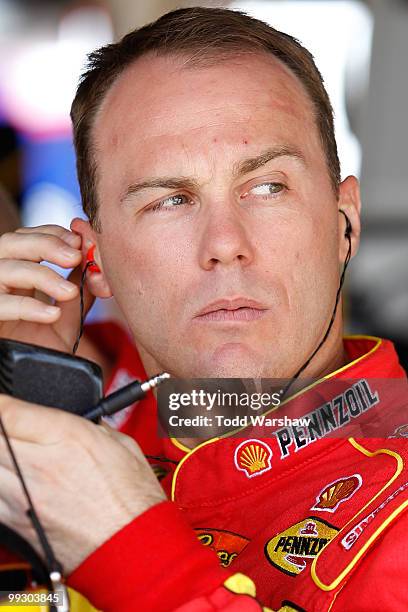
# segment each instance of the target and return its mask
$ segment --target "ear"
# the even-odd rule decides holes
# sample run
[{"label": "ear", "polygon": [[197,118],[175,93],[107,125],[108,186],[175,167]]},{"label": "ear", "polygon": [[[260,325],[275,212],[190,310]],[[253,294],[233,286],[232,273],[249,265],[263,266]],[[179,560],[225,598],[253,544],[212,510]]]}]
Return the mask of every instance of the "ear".
[{"label": "ear", "polygon": [[[357,178],[353,176],[349,176],[339,184],[339,191],[338,208],[344,211],[349,219],[352,230],[350,235],[351,241],[351,254],[352,258],[357,253],[360,240],[361,223],[360,219],[361,207],[361,203],[359,182]],[[345,235],[347,223],[343,214],[338,213],[339,233],[339,259],[342,264],[345,260],[348,248],[348,241]]]},{"label": "ear", "polygon": [[94,231],[89,222],[79,218],[76,218],[72,220],[70,227],[72,231],[80,235],[82,239],[82,247],[81,245],[83,268],[87,260],[87,255],[90,248],[95,245],[94,256],[95,261],[101,272],[91,272],[87,273],[87,284],[89,289],[94,296],[101,298],[108,298],[112,297],[112,293],[103,271],[103,267],[98,247],[98,233]]}]

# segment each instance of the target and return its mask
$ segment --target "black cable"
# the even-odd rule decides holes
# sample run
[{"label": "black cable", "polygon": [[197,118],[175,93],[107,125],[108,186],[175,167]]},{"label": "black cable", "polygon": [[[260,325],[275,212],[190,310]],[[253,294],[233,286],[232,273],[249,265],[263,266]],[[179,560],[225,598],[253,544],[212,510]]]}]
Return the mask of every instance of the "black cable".
[{"label": "black cable", "polygon": [[328,337],[334,322],[340,297],[344,282],[347,268],[351,258],[351,237],[350,237],[352,229],[351,224],[347,215],[343,210],[339,209],[339,211],[346,217],[346,227],[345,236],[348,241],[348,251],[343,264],[343,267],[336,296],[335,303],[331,318],[325,333],[321,341],[311,355],[298,370],[286,386],[281,396],[283,400],[288,391],[300,375],[307,367],[326,341]]},{"label": "black cable", "polygon": [[178,465],[179,462],[162,456],[156,456],[147,454],[143,455],[148,459],[158,460],[158,461],[163,462],[174,463],[172,464]]},{"label": "black cable", "polygon": [[62,576],[62,567],[56,558],[50,543],[39,519],[29,492],[26,485],[22,472],[18,463],[2,419],[0,415],[0,426],[8,448],[12,461],[14,467],[21,485],[28,504],[27,516],[29,517],[42,547],[50,575],[53,572],[59,572]]},{"label": "black cable", "polygon": [[88,269],[90,265],[95,263],[92,261],[87,261],[82,273],[81,277],[80,286],[79,291],[80,289],[80,325],[78,335],[73,347],[72,352],[74,354],[77,352],[78,346],[83,333],[84,323],[85,318],[84,313],[84,286],[86,278],[86,274]]},{"label": "black cable", "polygon": [[146,396],[147,392],[155,388],[171,377],[168,373],[162,372],[142,382],[136,380],[121,388],[115,391],[106,397],[102,398],[94,407],[82,414],[82,417],[89,420],[96,421],[100,418],[105,416],[109,416],[142,399]]}]

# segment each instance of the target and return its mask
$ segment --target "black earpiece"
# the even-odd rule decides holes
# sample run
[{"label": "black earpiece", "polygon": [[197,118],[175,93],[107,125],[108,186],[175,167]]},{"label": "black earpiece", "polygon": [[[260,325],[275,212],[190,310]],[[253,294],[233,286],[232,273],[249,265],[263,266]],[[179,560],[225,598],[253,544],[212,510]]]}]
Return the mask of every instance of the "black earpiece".
[{"label": "black earpiece", "polygon": [[341,209],[339,209],[339,212],[343,214],[346,220],[346,227],[344,236],[349,239],[352,233],[352,226],[349,218],[345,211]]}]

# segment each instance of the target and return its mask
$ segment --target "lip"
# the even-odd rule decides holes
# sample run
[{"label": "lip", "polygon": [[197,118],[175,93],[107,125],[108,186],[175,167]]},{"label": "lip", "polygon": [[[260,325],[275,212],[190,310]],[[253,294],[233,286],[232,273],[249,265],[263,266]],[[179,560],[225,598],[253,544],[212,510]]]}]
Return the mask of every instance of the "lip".
[{"label": "lip", "polygon": [[234,297],[232,298],[224,298],[213,302],[209,304],[196,314],[194,318],[201,320],[212,321],[250,321],[258,319],[264,315],[267,307],[259,302],[250,298],[242,297]]}]

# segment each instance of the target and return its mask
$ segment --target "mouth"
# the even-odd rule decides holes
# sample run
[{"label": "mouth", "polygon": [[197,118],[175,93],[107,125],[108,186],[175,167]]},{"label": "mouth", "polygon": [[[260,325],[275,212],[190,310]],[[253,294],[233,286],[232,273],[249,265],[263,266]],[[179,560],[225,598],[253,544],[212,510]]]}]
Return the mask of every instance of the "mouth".
[{"label": "mouth", "polygon": [[248,322],[260,319],[265,315],[268,310],[266,306],[252,299],[246,298],[239,297],[235,298],[229,298],[218,300],[209,304],[193,317],[198,321],[231,322]]}]

